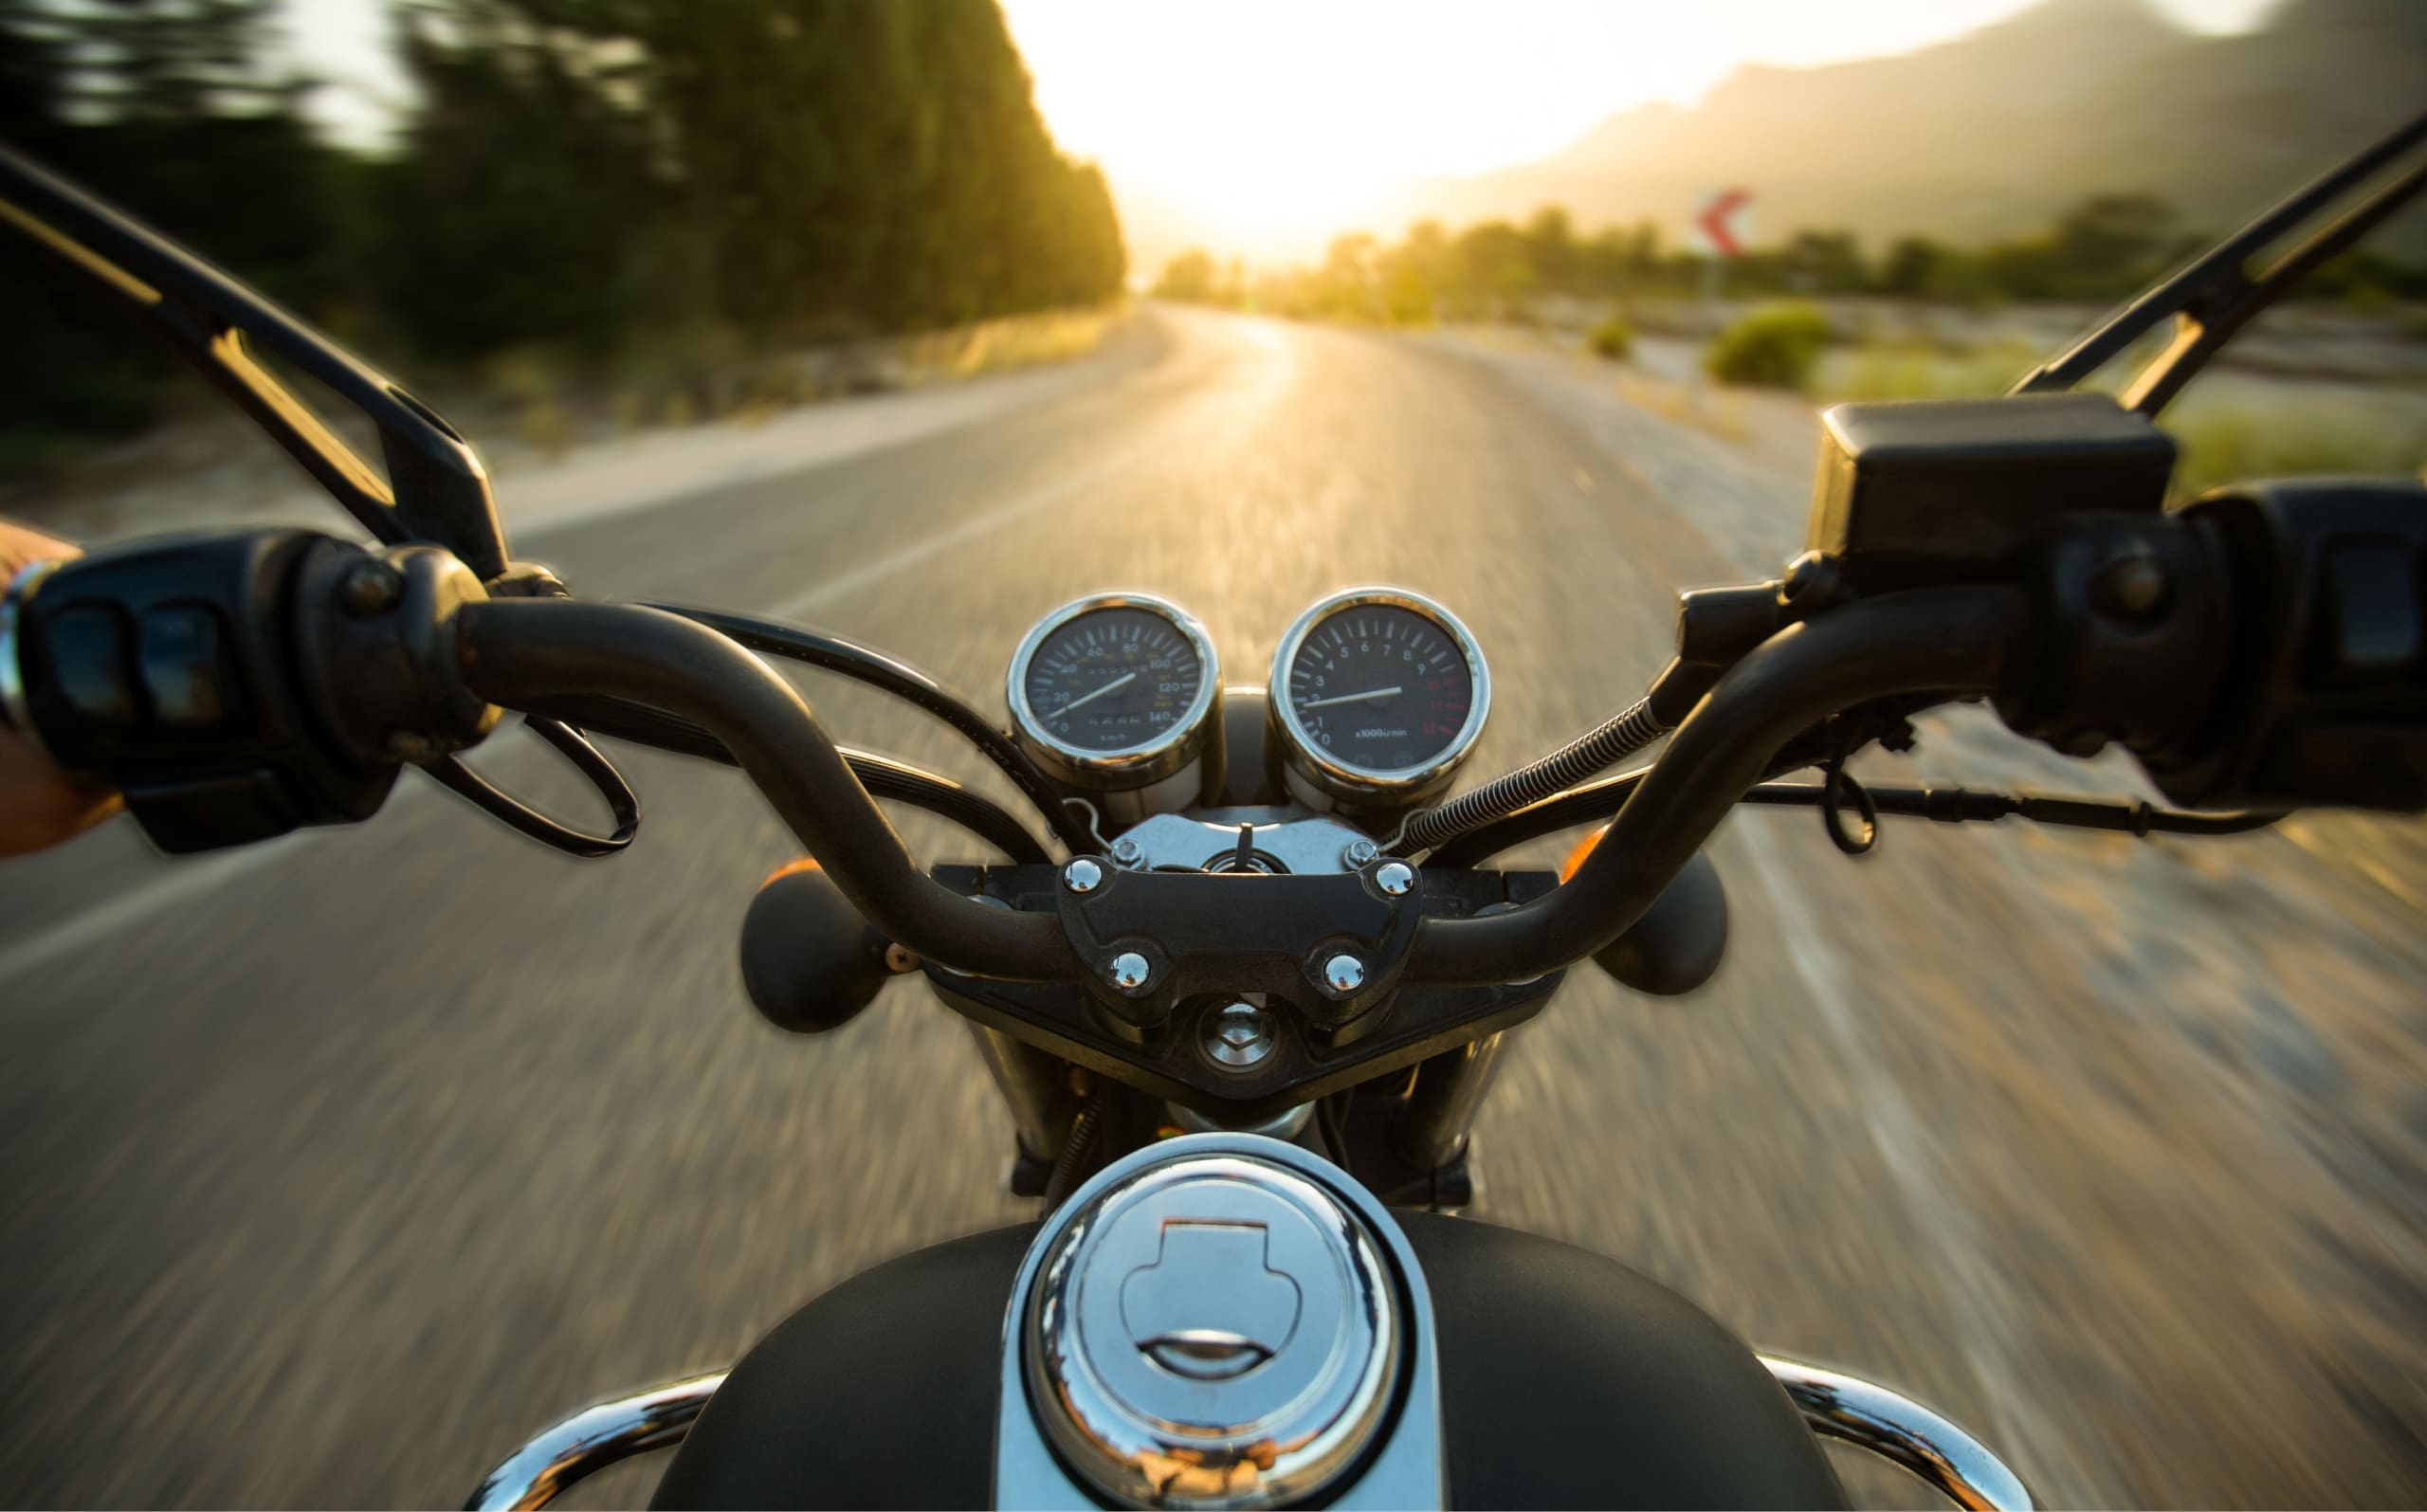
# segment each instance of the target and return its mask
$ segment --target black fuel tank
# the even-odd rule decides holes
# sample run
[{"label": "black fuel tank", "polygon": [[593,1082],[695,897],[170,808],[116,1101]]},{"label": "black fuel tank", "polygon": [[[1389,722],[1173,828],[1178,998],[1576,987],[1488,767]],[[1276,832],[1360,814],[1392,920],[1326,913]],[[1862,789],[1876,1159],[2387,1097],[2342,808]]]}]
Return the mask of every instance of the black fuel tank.
[{"label": "black fuel tank", "polygon": [[[1617,1264],[1571,1247],[1486,1224],[1417,1211],[1395,1213],[1422,1262],[1440,1340],[1451,1495],[1453,1506],[1840,1507],[1845,1498],[1819,1448],[1786,1397],[1743,1344],[1685,1299]],[[1022,1227],[975,1236],[908,1254],[842,1284],[794,1315],[738,1364],[669,1466],[654,1500],[657,1507],[986,1506],[990,1494],[997,1373],[1007,1299],[1033,1228]]]}]

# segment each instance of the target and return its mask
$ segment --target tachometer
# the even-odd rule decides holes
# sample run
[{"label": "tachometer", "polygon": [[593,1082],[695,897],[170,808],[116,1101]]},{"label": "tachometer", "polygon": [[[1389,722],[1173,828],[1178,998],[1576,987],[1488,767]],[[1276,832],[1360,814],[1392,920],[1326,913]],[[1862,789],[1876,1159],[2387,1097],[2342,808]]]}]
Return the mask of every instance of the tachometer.
[{"label": "tachometer", "polygon": [[1417,802],[1439,791],[1474,745],[1488,713],[1489,679],[1481,650],[1464,626],[1442,606],[1405,589],[1354,589],[1320,601],[1298,618],[1281,643],[1271,675],[1270,704],[1286,748],[1285,776],[1303,801],[1381,807]]},{"label": "tachometer", "polygon": [[1132,817],[1192,801],[1196,790],[1179,776],[1194,774],[1209,744],[1219,691],[1218,663],[1211,640],[1195,618],[1170,601],[1137,592],[1094,594],[1055,610],[1028,633],[1011,661],[1006,690],[1020,740],[1050,773],[1071,785],[1112,793],[1155,788],[1142,801],[1114,805],[1113,817]]}]

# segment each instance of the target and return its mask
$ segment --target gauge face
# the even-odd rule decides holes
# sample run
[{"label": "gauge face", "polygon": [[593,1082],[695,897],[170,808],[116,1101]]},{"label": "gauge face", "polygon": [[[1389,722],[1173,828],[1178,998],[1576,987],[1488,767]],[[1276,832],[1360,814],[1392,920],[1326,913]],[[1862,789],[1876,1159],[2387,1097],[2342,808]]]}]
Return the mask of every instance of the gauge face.
[{"label": "gauge face", "polygon": [[1013,714],[1027,741],[1069,774],[1144,773],[1191,753],[1211,711],[1218,675],[1210,643],[1195,621],[1177,607],[1141,593],[1103,594],[1064,607],[1032,629],[1010,667],[1009,689]]},{"label": "gauge face", "polygon": [[1418,785],[1444,774],[1479,735],[1488,693],[1480,652],[1460,624],[1439,606],[1399,590],[1359,590],[1326,601],[1304,616],[1283,645],[1275,689],[1288,715],[1284,725],[1321,774],[1328,767],[1375,786]]},{"label": "gauge face", "polygon": [[1141,608],[1104,608],[1080,615],[1048,637],[1030,662],[1023,688],[1031,710],[1041,726],[1062,744],[1089,753],[1109,753],[1153,742],[1179,726],[1204,682],[1204,667],[1195,652],[1168,619]]}]

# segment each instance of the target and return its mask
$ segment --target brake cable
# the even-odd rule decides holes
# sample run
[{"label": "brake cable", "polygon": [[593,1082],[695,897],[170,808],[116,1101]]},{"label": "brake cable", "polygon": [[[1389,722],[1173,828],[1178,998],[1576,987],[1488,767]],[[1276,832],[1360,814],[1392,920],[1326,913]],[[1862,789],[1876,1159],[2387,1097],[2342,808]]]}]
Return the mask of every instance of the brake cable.
[{"label": "brake cable", "polygon": [[644,606],[685,617],[718,631],[752,651],[786,658],[879,688],[940,720],[969,741],[1002,772],[1043,816],[1054,834],[1075,855],[1102,843],[1070,813],[1062,795],[1024,752],[965,701],[922,671],[858,643],[812,629],[730,611],[666,603],[651,603]]},{"label": "brake cable", "polygon": [[[1919,785],[1864,786],[1832,794],[1828,785],[1773,780],[1749,788],[1739,800],[1743,804],[1830,809],[1851,803],[1875,827],[1879,815],[1924,818],[1942,823],[1979,823],[2016,817],[2035,824],[2127,833],[2144,839],[2155,834],[2218,836],[2251,832],[2278,823],[2284,813],[2253,811],[2206,813],[2164,808],[2143,801],[2024,792],[2010,793]],[[1451,840],[1430,859],[1434,866],[1471,867],[1517,845],[1611,816],[1622,807],[1651,769],[1647,765],[1563,793]]]}]

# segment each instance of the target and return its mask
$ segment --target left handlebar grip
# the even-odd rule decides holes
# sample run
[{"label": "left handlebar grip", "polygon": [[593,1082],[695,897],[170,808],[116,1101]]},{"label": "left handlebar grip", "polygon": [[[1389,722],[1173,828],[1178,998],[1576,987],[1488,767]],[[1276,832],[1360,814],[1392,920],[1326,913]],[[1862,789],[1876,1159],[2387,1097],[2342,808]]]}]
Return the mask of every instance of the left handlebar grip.
[{"label": "left handlebar grip", "polygon": [[129,810],[163,851],[185,853],[270,838],[302,826],[362,820],[379,808],[405,759],[426,760],[481,738],[498,713],[462,691],[447,641],[453,610],[484,594],[479,581],[449,554],[421,546],[375,554],[336,537],[303,530],[258,529],[158,538],[110,548],[19,575],[0,614],[0,697],[10,723],[62,767],[122,791]]}]

